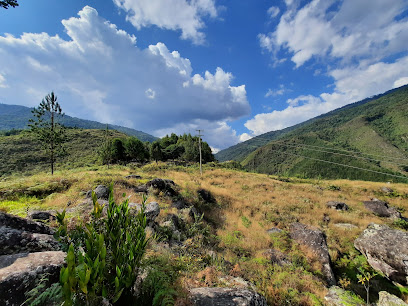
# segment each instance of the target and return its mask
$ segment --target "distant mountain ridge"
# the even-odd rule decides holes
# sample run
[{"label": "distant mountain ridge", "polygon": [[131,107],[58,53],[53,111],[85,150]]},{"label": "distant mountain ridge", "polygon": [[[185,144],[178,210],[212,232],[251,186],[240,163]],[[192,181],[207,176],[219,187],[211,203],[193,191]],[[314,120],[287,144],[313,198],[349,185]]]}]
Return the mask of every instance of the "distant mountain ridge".
[{"label": "distant mountain ridge", "polygon": [[[291,127],[282,130],[266,133],[221,151],[214,156],[220,161],[233,160],[241,162],[247,169],[264,173],[312,177],[380,180],[391,180],[392,176],[382,175],[382,173],[405,176],[408,170],[408,86],[403,86],[343,107]],[[385,158],[397,158],[386,162]],[[349,151],[343,155],[341,150]],[[340,166],[335,164],[343,164],[348,166]],[[369,169],[360,171],[358,168]]]},{"label": "distant mountain ridge", "polygon": [[[32,108],[16,105],[12,105],[4,104],[0,103],[0,130],[24,129],[28,128],[28,120],[32,118],[33,116],[31,112]],[[74,127],[86,129],[106,129],[106,124],[95,121],[87,120],[69,116],[65,114],[61,123],[68,127]],[[124,133],[130,136],[134,136],[142,141],[146,141],[153,142],[158,138],[147,133],[133,129],[121,126],[109,124],[109,129],[113,129]]]}]

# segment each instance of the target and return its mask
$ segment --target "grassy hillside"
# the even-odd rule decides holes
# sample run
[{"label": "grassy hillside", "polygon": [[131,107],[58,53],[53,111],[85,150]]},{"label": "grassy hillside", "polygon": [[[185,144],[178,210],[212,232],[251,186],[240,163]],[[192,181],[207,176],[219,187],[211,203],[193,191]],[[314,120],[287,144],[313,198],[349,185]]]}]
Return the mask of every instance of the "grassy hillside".
[{"label": "grassy hillside", "polygon": [[[149,243],[145,264],[156,273],[156,280],[152,283],[160,285],[164,282],[176,291],[172,296],[181,305],[187,289],[204,286],[231,286],[226,283],[231,276],[240,277],[252,283],[257,291],[266,296],[269,305],[323,305],[327,290],[317,258],[309,251],[289,238],[289,225],[297,221],[321,229],[326,235],[333,269],[339,285],[358,294],[365,299],[365,288],[357,281],[358,267],[366,265],[366,259],[353,247],[353,242],[369,223],[385,224],[401,229],[401,225],[390,219],[377,217],[363,207],[362,201],[375,197],[387,201],[406,215],[408,208],[408,184],[394,184],[386,185],[394,189],[393,194],[384,194],[380,189],[384,183],[338,180],[333,181],[296,179],[285,181],[273,176],[221,169],[204,166],[204,174],[200,176],[198,168],[187,168],[154,163],[135,170],[124,166],[113,166],[108,170],[104,165],[90,169],[57,170],[54,176],[42,173],[22,178],[7,178],[0,182],[0,208],[5,211],[25,217],[28,211],[39,209],[56,209],[61,210],[69,205],[72,228],[79,223],[75,208],[82,205],[85,192],[99,184],[114,183],[115,198],[117,202],[122,201],[124,192],[131,202],[141,202],[141,196],[132,188],[157,177],[174,180],[180,196],[204,213],[204,219],[196,221],[187,227],[192,237],[183,241],[179,248],[176,244],[170,247],[164,240],[169,231],[164,224],[175,215],[183,218],[183,211],[172,206],[172,200],[163,193],[150,193],[148,201],[157,201],[161,208],[158,219],[160,234],[158,240],[153,240]],[[378,300],[378,291],[385,290],[407,299],[408,291],[377,275],[370,290],[370,302]],[[279,250],[287,257],[291,264],[281,265],[273,263],[268,256],[267,249]],[[350,207],[350,211],[336,211],[326,207],[326,202],[331,200],[344,201]],[[215,203],[205,203],[197,194],[202,187],[215,197]],[[129,174],[141,175],[140,179],[124,179]],[[278,228],[283,232],[267,233],[269,228]],[[351,224],[351,229],[337,226],[344,223]],[[330,217],[330,222],[323,222],[324,215]]]},{"label": "grassy hillside", "polygon": [[[31,108],[15,105],[0,104],[0,131],[4,130],[3,131],[15,129],[26,129],[28,124],[28,120],[32,118]],[[73,127],[87,129],[106,129],[106,124],[94,121],[81,119],[65,115],[61,121],[61,123],[67,127]],[[109,129],[113,129],[126,134],[130,136],[134,136],[143,141],[147,141],[152,142],[157,139],[157,138],[149,134],[133,129],[116,125],[109,125]]]},{"label": "grassy hillside", "polygon": [[[40,145],[26,130],[16,135],[4,136],[0,136],[0,177],[6,175],[10,175],[14,173],[35,173],[39,171],[49,171],[50,165],[47,157]],[[67,129],[67,135],[68,141],[64,144],[66,151],[66,155],[57,158],[56,169],[69,169],[78,167],[91,166],[100,163],[99,158],[97,153],[98,149],[103,142],[105,130],[79,129]],[[110,131],[111,137],[125,137],[125,134],[117,131]]]},{"label": "grassy hillside", "polygon": [[[404,92],[403,96],[407,94],[407,90],[408,86],[405,86],[398,89],[394,89],[382,94],[347,105],[341,108],[322,115],[291,127],[276,131],[272,131],[255,137],[251,139],[218,152],[215,156],[219,161],[235,160],[240,162],[244,160],[250,153],[272,141],[277,140],[293,132],[295,134],[304,127],[308,130],[314,130],[320,127],[319,121],[324,121],[328,118],[334,116],[338,118],[342,116],[343,112],[347,112],[348,119],[353,116],[353,112],[357,107],[359,113],[367,111],[370,106],[363,106],[384,97],[380,103],[385,103],[387,107],[382,111],[385,113],[393,108],[392,102],[387,100],[387,96],[400,91]],[[346,122],[343,120],[337,122],[339,124]],[[388,126],[391,130],[395,128],[395,126]],[[336,125],[336,122],[331,122],[333,123]]]},{"label": "grassy hillside", "polygon": [[[241,161],[244,154],[252,150],[241,163],[248,169],[264,173],[306,177],[322,177],[331,179],[340,178],[378,181],[401,180],[395,177],[380,174],[375,172],[381,172],[403,176],[407,174],[408,166],[408,105],[408,85],[375,98],[363,101],[347,106],[301,124],[281,131],[271,132],[259,139],[255,138],[252,143],[259,144],[266,141],[266,137],[273,140],[257,149],[247,147],[243,144],[229,152]],[[371,171],[365,171],[356,168],[363,168]],[[350,167],[342,166],[338,164],[344,164]]]}]

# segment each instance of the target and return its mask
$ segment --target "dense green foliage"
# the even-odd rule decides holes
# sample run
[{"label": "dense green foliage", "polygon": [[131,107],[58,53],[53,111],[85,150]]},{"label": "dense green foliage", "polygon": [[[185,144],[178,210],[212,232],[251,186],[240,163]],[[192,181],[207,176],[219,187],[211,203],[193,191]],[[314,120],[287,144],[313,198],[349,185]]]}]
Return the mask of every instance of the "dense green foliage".
[{"label": "dense green foliage", "polygon": [[[131,288],[136,279],[141,262],[145,252],[148,240],[145,233],[146,219],[143,208],[147,198],[144,198],[141,212],[135,217],[130,213],[127,200],[117,206],[113,198],[113,192],[111,187],[106,219],[101,219],[103,207],[98,202],[95,194],[92,195],[94,207],[92,221],[78,228],[72,233],[68,232],[68,237],[60,237],[61,241],[70,243],[66,259],[67,266],[61,269],[60,280],[63,290],[65,305],[98,305],[102,297],[114,303],[124,304],[127,299],[132,299]],[[63,227],[66,225],[59,220]]]},{"label": "dense green foliage", "polygon": [[[406,181],[406,180],[373,172],[375,171],[405,176],[408,169],[408,123],[406,119],[408,115],[408,85],[380,96],[358,102],[313,119],[301,124],[284,130],[267,133],[219,153],[215,156],[222,160],[230,158],[240,160],[247,169],[270,174],[334,179],[335,178],[357,179],[379,181]],[[363,168],[371,171],[360,170],[352,167]],[[345,164],[351,167],[345,167],[337,164]],[[269,137],[269,143],[265,144]],[[328,162],[317,161],[323,160]]]},{"label": "dense green foliage", "polygon": [[[28,126],[28,120],[32,117],[31,110],[33,109],[26,107],[22,106],[2,104],[0,102],[0,131],[7,131],[15,129],[26,129]],[[60,123],[67,127],[75,128],[90,129],[106,129],[106,124],[94,121],[81,119],[65,115],[62,119]],[[134,136],[143,141],[154,142],[157,138],[149,134],[133,129],[115,125],[109,125],[109,128],[121,132],[130,136]]]}]

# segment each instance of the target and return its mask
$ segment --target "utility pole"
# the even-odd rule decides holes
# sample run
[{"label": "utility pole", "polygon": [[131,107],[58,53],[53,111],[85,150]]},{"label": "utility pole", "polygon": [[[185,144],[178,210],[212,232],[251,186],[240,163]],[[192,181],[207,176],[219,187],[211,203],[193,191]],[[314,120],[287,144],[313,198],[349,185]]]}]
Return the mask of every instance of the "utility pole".
[{"label": "utility pole", "polygon": [[204,136],[201,133],[202,130],[199,129],[195,131],[198,131],[199,143],[199,147],[200,163],[200,174],[202,177],[202,159],[201,144],[201,136]]}]

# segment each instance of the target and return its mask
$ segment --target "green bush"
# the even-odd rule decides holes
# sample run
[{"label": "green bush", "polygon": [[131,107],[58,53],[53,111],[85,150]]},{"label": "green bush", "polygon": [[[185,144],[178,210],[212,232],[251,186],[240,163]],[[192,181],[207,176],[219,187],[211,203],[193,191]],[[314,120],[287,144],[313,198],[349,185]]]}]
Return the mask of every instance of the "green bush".
[{"label": "green bush", "polygon": [[[145,252],[148,241],[145,234],[146,220],[144,209],[145,197],[143,201],[142,210],[137,216],[133,216],[129,213],[128,200],[118,205],[113,199],[113,192],[111,187],[106,219],[102,219],[103,206],[99,205],[94,192],[92,196],[94,207],[91,222],[82,227],[82,235],[78,233],[81,229],[76,229],[73,233],[75,237],[70,237],[68,232],[68,239],[71,243],[68,249],[65,267],[61,269],[60,278],[66,305],[98,305],[104,297],[111,302],[120,304],[132,299],[131,288],[137,277],[138,269]],[[62,220],[58,221],[63,224]]]}]

